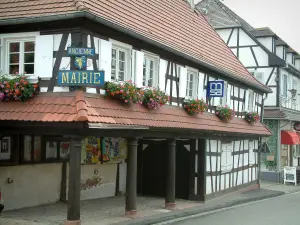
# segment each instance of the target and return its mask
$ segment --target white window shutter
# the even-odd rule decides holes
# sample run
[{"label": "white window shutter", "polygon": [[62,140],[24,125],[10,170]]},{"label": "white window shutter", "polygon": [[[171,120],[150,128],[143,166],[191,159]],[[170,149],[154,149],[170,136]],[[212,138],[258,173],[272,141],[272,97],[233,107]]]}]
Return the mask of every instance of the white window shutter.
[{"label": "white window shutter", "polygon": [[34,73],[36,77],[45,78],[50,78],[52,77],[53,67],[53,58],[54,36],[52,35],[42,35],[40,36],[36,36],[35,47],[35,64]]},{"label": "white window shutter", "polygon": [[245,98],[245,111],[250,111],[249,106],[249,92],[250,94],[249,90],[244,90],[246,91]]},{"label": "white window shutter", "polygon": [[99,48],[99,68],[100,70],[104,70],[105,74],[105,81],[111,81],[111,68],[112,50],[112,43],[108,41],[100,39]]},{"label": "white window shutter", "polygon": [[166,61],[162,59],[160,59],[159,66],[159,88],[160,90],[165,91],[165,78],[167,67],[167,61]]},{"label": "white window shutter", "polygon": [[254,164],[255,163],[255,159],[253,149],[254,147],[253,142],[249,141],[249,164]]},{"label": "white window shutter", "polygon": [[180,67],[179,82],[179,97],[181,98],[185,98],[186,96],[187,80],[187,68],[185,67]]},{"label": "white window shutter", "polygon": [[204,73],[203,75],[202,73],[203,77],[199,75],[201,74],[199,73],[198,74],[198,98],[200,99],[204,98],[202,99],[206,100],[206,89],[204,89],[204,79],[203,79],[204,75]]},{"label": "white window shutter", "polygon": [[134,80],[137,87],[142,87],[143,85],[143,68],[144,56],[144,52],[134,50],[135,60],[134,67],[135,65],[134,74],[135,72]]},{"label": "white window shutter", "polygon": [[231,149],[228,149],[231,147],[228,147],[227,156],[227,171],[231,171],[233,166],[233,158]]}]

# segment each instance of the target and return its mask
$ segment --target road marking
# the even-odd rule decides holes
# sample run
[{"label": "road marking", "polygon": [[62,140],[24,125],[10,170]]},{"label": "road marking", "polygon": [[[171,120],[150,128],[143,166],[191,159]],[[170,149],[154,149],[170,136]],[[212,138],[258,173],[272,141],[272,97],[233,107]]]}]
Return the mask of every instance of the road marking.
[{"label": "road marking", "polygon": [[290,195],[299,194],[300,192],[300,191],[296,191],[298,192],[294,192],[282,195],[276,197],[272,197],[256,201],[240,204],[234,206],[226,207],[219,209],[214,210],[207,212],[200,213],[192,215],[174,219],[166,221],[160,223],[152,224],[155,225],[160,225],[171,224],[186,220],[194,218],[196,218],[212,214],[219,212],[221,212],[236,208],[250,205],[255,204],[266,201],[274,199],[279,198]]}]

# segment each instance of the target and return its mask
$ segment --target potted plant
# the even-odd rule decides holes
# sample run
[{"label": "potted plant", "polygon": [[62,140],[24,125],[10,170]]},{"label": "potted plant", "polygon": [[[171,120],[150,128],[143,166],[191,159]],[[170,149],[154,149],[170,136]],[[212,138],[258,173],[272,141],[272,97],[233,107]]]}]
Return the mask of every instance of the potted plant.
[{"label": "potted plant", "polygon": [[24,101],[34,96],[37,92],[38,85],[36,84],[31,84],[28,80],[26,76],[27,75],[12,74],[14,75],[4,75],[0,76],[0,100],[6,101],[19,100]]},{"label": "potted plant", "polygon": [[222,120],[226,122],[227,122],[233,118],[235,114],[235,112],[231,109],[227,106],[229,105],[224,105],[226,106],[218,106],[217,105],[215,114]]},{"label": "potted plant", "polygon": [[258,113],[254,112],[246,112],[245,115],[245,120],[250,123],[253,124],[259,121],[260,117]]},{"label": "potted plant", "polygon": [[193,99],[185,100],[184,104],[183,105],[184,109],[188,112],[188,114],[192,115],[196,115],[200,113],[202,114],[203,112],[207,111],[208,107],[208,106],[203,99],[200,99],[196,98],[198,99]]},{"label": "potted plant", "polygon": [[112,98],[121,100],[125,102],[126,103],[134,102],[135,103],[140,101],[140,95],[138,90],[134,83],[130,80],[129,81],[119,82],[106,82],[105,87],[106,92],[106,96],[108,96]]},{"label": "potted plant", "polygon": [[152,109],[156,109],[163,106],[164,105],[169,101],[169,97],[162,91],[158,88],[158,89],[150,87],[146,87],[148,88],[144,88],[140,91],[140,95],[142,99],[142,104],[146,106],[147,108]]}]

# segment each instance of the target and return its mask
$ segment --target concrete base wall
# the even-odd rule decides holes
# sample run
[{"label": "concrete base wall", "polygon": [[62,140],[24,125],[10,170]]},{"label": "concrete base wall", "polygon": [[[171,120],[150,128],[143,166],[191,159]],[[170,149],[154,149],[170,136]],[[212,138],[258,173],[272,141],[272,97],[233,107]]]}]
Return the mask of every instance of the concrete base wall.
[{"label": "concrete base wall", "polygon": [[263,181],[277,183],[282,183],[283,181],[283,172],[277,172],[269,171],[271,172],[267,171],[269,172],[264,171],[264,173],[262,170],[261,175],[261,180]]}]

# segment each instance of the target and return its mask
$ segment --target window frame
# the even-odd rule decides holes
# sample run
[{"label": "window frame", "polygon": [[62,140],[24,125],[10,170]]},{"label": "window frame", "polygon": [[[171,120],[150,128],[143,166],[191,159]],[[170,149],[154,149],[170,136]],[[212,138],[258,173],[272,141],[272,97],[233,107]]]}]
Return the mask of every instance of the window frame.
[{"label": "window frame", "polygon": [[[145,81],[145,86],[144,83],[144,75],[145,77],[144,70],[144,64],[145,60],[148,60],[153,61],[153,81],[152,86],[148,86],[151,87],[158,88],[159,86],[159,56],[146,52],[144,52],[143,67],[143,86],[148,87],[146,80],[147,80],[147,76],[146,74]],[[146,70],[147,72],[147,67]]]},{"label": "window frame", "polygon": [[286,47],[283,46],[283,60],[287,61],[286,60]]},{"label": "window frame", "polygon": [[[119,70],[118,69],[119,65],[118,63],[119,51],[124,51],[125,53],[125,59],[124,68],[125,66],[124,73],[124,79],[123,81],[129,80],[133,80],[133,78],[131,73],[132,67],[131,69],[132,63],[132,46],[110,39],[110,42],[112,42],[112,51],[115,50],[117,51],[116,66],[116,78],[118,78],[118,74]],[[111,54],[111,71],[114,71],[113,70],[112,65],[112,61],[113,59]],[[118,82],[122,80],[116,79],[112,79],[112,77],[111,76],[111,80],[114,81]],[[111,73],[112,76],[112,72]]]},{"label": "window frame", "polygon": [[[254,94],[255,94],[253,90],[248,90],[248,101],[247,110],[250,112],[252,112],[254,107]],[[250,103],[251,101],[251,105]]]},{"label": "window frame", "polygon": [[283,97],[287,98],[288,86],[288,75],[287,74],[283,74],[283,80],[282,78],[283,83],[282,85],[283,89],[282,87],[283,94]]},{"label": "window frame", "polygon": [[[248,153],[249,155],[248,154],[249,161],[249,165],[254,165],[255,163],[255,159],[254,144],[254,140],[249,140],[248,143],[248,147],[249,153]],[[250,155],[252,155],[252,159],[250,156]],[[252,145],[252,148],[249,147]]]},{"label": "window frame", "polygon": [[[196,69],[192,69],[194,68],[187,67],[187,71],[186,88],[186,95],[185,93],[186,97],[184,98],[189,99],[197,98],[198,97],[199,89],[198,91],[199,81],[199,71]],[[189,89],[188,82],[189,84],[189,73],[194,73],[195,77],[192,89]],[[193,93],[192,96],[189,96],[187,95],[190,90],[192,90]],[[177,68],[179,71],[180,73],[180,69]]]},{"label": "window frame", "polygon": [[[6,74],[10,74],[10,51],[9,46],[10,48],[10,43],[20,43],[19,50],[19,69],[18,73],[20,74],[24,74],[25,71],[24,70],[25,57],[24,56],[25,52],[24,43],[27,42],[34,42],[34,46],[36,47],[36,39],[35,37],[23,37],[19,38],[14,37],[10,38],[5,38],[4,40],[5,44],[4,62],[4,70]],[[34,76],[35,72],[35,56],[34,57],[33,64],[33,74],[29,73],[26,74],[29,75]],[[34,50],[34,55],[37,53],[36,52],[36,48]]]}]

